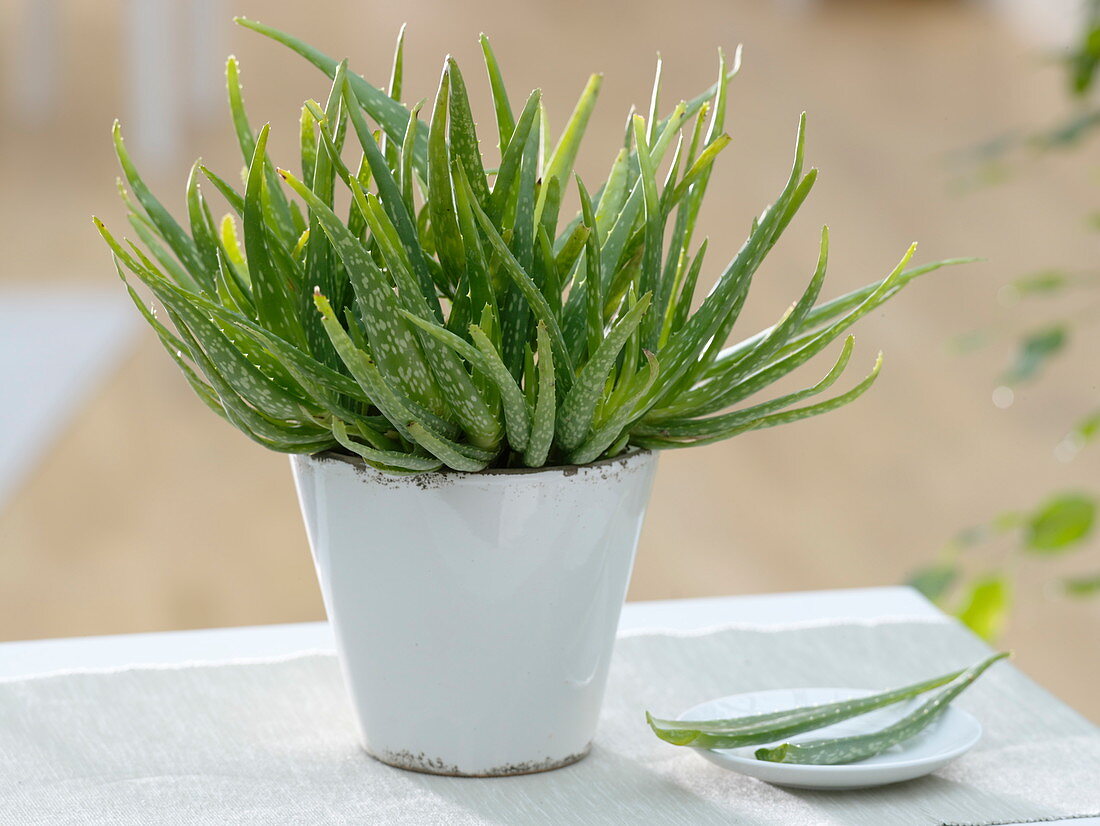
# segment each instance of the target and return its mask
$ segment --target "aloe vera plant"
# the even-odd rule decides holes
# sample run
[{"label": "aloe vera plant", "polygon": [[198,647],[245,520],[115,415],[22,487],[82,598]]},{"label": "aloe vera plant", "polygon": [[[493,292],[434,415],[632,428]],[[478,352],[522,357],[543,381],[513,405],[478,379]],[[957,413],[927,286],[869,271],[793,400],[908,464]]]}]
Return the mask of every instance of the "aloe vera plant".
[{"label": "aloe vera plant", "polygon": [[[292,171],[268,155],[269,126],[254,130],[245,114],[236,60],[226,68],[232,121],[246,166],[240,186],[197,162],[186,185],[186,220],[182,225],[142,182],[115,124],[114,142],[126,183],[120,186],[140,245],[118,239],[97,219],[121,278],[141,281],[163,307],[172,328],[162,323],[128,282],[129,293],[203,403],[257,442],[276,451],[310,453],[333,449],[353,453],[377,468],[396,473],[590,463],[634,447],[663,449],[699,445],[821,414],[849,403],[871,387],[881,363],[850,389],[822,401],[804,402],[830,389],[849,365],[854,339],[847,335],[828,374],[805,389],[754,402],[748,400],[812,358],[912,280],[956,260],[911,267],[912,246],[886,277],[834,300],[818,304],[828,258],[828,232],[823,229],[817,266],[802,295],[773,326],[726,347],[757,270],[810,192],[817,171],[804,168],[805,116],[799,122],[790,177],[774,202],[754,220],[743,245],[696,310],[691,305],[708,246],[694,231],[716,158],[726,147],[727,86],[740,62],[720,55],[717,83],[703,94],[660,114],[660,66],[647,116],[633,114],[605,183],[589,189],[572,170],[601,83],[593,74],[559,137],[551,134],[538,90],[520,106],[508,94],[488,39],[481,40],[496,116],[499,162],[486,169],[463,74],[451,57],[444,64],[434,101],[402,104],[403,41],[400,36],[387,92],[300,40],[251,20],[237,21],[301,54],[332,79],[325,102],[307,101],[300,113],[300,156]],[[563,214],[574,183],[581,209],[571,218]],[[212,189],[229,207],[219,220],[207,195]]]}]

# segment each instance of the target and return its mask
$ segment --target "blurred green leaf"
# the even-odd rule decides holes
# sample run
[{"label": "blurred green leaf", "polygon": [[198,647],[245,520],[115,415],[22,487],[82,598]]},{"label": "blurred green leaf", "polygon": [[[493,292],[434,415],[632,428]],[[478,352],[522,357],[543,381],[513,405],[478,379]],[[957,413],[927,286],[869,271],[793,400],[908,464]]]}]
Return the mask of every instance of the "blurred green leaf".
[{"label": "blurred green leaf", "polygon": [[1014,364],[1001,376],[1001,383],[1008,385],[1017,384],[1036,377],[1049,359],[1061,351],[1068,340],[1068,334],[1064,325],[1055,324],[1027,335],[1020,343]]},{"label": "blurred green leaf", "polygon": [[1025,516],[1017,511],[1009,511],[996,515],[990,523],[990,529],[996,534],[1001,534],[1018,528],[1022,526],[1025,520]]},{"label": "blurred green leaf", "polygon": [[1100,595],[1100,573],[1090,575],[1077,577],[1073,577],[1063,580],[1063,584],[1066,594],[1074,597],[1085,598]]},{"label": "blurred green leaf", "polygon": [[962,355],[976,351],[988,345],[992,339],[991,331],[984,329],[976,329],[955,336],[948,342],[948,347],[951,352]]},{"label": "blurred green leaf", "polygon": [[1035,136],[1033,142],[1040,150],[1062,149],[1071,147],[1080,141],[1100,125],[1100,110],[1088,109],[1075,113],[1052,128]]},{"label": "blurred green leaf", "polygon": [[1071,276],[1063,270],[1055,269],[1047,269],[1028,274],[1012,281],[1011,286],[1019,296],[1048,295],[1059,291],[1071,283]]},{"label": "blurred green leaf", "polygon": [[1066,493],[1053,498],[1040,507],[1030,518],[1026,528],[1025,547],[1032,552],[1047,554],[1061,553],[1069,550],[1089,535],[1093,527],[1096,509],[1096,501],[1092,496],[1076,493]]},{"label": "blurred green leaf", "polygon": [[1011,587],[1006,578],[1000,574],[994,574],[983,578],[974,583],[962,608],[957,615],[964,624],[985,640],[992,640],[998,637],[1004,628],[1012,602]]},{"label": "blurred green leaf", "polygon": [[955,565],[948,563],[942,563],[918,570],[910,578],[906,584],[914,588],[931,601],[936,602],[940,600],[957,580],[959,573],[958,569]]},{"label": "blurred green leaf", "polygon": [[1089,0],[1082,10],[1083,21],[1076,46],[1067,58],[1070,87],[1073,94],[1079,97],[1085,96],[1092,88],[1100,62],[1100,3],[1096,0]]},{"label": "blurred green leaf", "polygon": [[1071,436],[1079,440],[1082,445],[1087,444],[1094,440],[1100,432],[1100,409],[1093,411],[1075,424]]},{"label": "blurred green leaf", "polygon": [[959,531],[952,539],[950,544],[956,548],[965,548],[972,547],[984,541],[990,537],[990,531],[987,525],[979,525],[965,528]]}]

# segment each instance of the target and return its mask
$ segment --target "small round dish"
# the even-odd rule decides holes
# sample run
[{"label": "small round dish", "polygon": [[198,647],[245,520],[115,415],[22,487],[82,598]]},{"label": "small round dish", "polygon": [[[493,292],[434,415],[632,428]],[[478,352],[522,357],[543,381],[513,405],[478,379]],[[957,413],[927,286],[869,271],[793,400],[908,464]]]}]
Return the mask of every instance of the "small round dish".
[{"label": "small round dish", "polygon": [[[916,736],[866,760],[844,765],[806,765],[768,762],[756,759],[754,753],[758,746],[729,749],[696,749],[702,757],[724,768],[774,784],[798,788],[843,790],[873,787],[914,779],[940,769],[969,750],[981,739],[982,727],[973,716],[950,705],[941,716]],[[681,714],[679,719],[685,721],[737,717],[861,697],[875,692],[865,690],[838,688],[803,688],[761,691],[718,698],[698,705]],[[892,724],[918,706],[926,698],[916,698],[790,738],[791,743],[868,733]]]}]

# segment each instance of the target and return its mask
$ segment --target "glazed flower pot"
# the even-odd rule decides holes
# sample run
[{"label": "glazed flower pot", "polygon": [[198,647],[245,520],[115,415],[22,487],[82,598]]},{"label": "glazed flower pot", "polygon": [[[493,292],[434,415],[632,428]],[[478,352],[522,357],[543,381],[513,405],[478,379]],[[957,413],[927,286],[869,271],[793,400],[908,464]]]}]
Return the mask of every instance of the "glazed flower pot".
[{"label": "glazed flower pot", "polygon": [[383,762],[406,769],[461,776],[499,776],[548,770],[573,763],[587,753],[594,735],[617,626],[657,462],[655,453],[641,451],[582,467],[390,476],[341,455],[292,456],[292,467],[328,615],[366,752]]}]

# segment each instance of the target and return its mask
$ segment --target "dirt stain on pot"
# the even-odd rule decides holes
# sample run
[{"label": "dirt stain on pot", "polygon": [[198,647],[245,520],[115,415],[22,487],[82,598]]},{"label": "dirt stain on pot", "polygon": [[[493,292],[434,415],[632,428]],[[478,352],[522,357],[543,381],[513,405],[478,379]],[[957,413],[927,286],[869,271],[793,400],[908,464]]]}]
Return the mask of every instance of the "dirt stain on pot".
[{"label": "dirt stain on pot", "polygon": [[375,485],[397,488],[406,488],[414,486],[422,490],[433,490],[443,488],[465,480],[494,477],[560,473],[562,477],[569,478],[579,476],[582,470],[599,469],[597,478],[606,481],[623,472],[630,472],[632,460],[651,452],[646,450],[636,450],[622,455],[579,466],[551,466],[535,468],[495,468],[472,473],[449,470],[440,470],[414,474],[393,475],[372,468],[358,457],[334,451],[313,454],[309,458],[318,462],[341,462],[354,468],[363,481]]},{"label": "dirt stain on pot", "polygon": [[539,773],[565,767],[581,760],[590,752],[591,743],[581,751],[561,759],[548,758],[542,761],[529,761],[498,766],[480,773],[463,772],[456,766],[446,763],[438,758],[430,758],[422,752],[415,754],[409,751],[393,752],[385,752],[380,756],[365,749],[370,756],[382,763],[398,768],[422,773],[455,777],[484,778],[512,776]]}]

